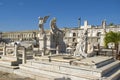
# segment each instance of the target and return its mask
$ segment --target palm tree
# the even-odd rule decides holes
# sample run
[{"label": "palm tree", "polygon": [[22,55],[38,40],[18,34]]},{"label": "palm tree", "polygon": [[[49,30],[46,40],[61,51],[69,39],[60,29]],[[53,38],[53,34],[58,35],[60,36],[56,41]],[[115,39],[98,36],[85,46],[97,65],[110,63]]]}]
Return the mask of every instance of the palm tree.
[{"label": "palm tree", "polygon": [[105,46],[108,47],[107,45],[109,44],[107,43],[114,43],[115,45],[115,49],[117,54],[118,52],[118,48],[120,40],[120,32],[115,32],[111,31],[107,33],[106,32],[104,40]]}]

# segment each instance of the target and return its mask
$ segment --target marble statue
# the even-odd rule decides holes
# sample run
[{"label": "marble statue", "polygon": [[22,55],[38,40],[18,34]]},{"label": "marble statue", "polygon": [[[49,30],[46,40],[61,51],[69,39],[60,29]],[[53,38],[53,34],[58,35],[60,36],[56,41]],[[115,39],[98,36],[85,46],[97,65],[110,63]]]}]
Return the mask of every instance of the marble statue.
[{"label": "marble statue", "polygon": [[44,30],[44,23],[46,23],[46,22],[49,17],[50,16],[47,16],[43,17],[39,17],[39,28],[40,32],[39,36],[40,34],[39,39],[39,49],[42,53],[42,55],[43,57],[46,51],[46,44],[47,46],[46,41],[47,43],[46,38],[46,34]]},{"label": "marble statue", "polygon": [[91,55],[93,51],[93,47],[92,43],[91,43],[87,41],[87,31],[84,31],[81,35],[80,41],[79,42],[76,47],[76,49],[74,53],[74,56],[80,56],[84,58],[91,56]]},{"label": "marble statue", "polygon": [[87,35],[86,37],[87,31],[84,31],[81,35],[80,42],[77,44],[76,49],[74,53],[74,56],[78,56],[87,57],[87,56],[86,52],[87,54],[86,49],[87,48],[86,45]]},{"label": "marble statue", "polygon": [[62,33],[64,32],[62,31],[61,30],[57,28],[56,22],[56,18],[54,18],[50,21],[50,25],[51,31],[53,34],[58,34],[59,32]]},{"label": "marble statue", "polygon": [[39,27],[41,34],[44,34],[45,33],[44,29],[43,25],[44,27],[44,23],[46,23],[46,22],[49,17],[50,16],[47,16],[43,17],[39,17]]},{"label": "marble statue", "polygon": [[59,53],[64,52],[66,51],[65,44],[63,40],[63,31],[58,28],[56,24],[56,20],[57,22],[56,18],[53,18],[50,22],[50,27],[51,31],[50,29],[51,37],[51,48],[56,48],[57,49]]},{"label": "marble statue", "polygon": [[106,20],[103,20],[102,23],[103,30],[104,29],[106,28]]},{"label": "marble statue", "polygon": [[85,27],[83,32],[80,36],[80,40],[76,47],[76,49],[74,53],[74,56],[81,56],[85,58],[91,56],[93,53],[93,47],[92,42],[89,42],[88,44],[88,31],[87,26],[87,22],[86,20],[84,25]]}]

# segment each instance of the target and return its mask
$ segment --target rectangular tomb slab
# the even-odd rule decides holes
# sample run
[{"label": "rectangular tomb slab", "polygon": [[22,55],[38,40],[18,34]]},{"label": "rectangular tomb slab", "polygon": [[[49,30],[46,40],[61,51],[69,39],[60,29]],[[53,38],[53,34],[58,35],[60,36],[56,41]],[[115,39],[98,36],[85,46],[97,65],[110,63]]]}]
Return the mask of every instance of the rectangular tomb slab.
[{"label": "rectangular tomb slab", "polygon": [[54,62],[61,62],[70,64],[70,62],[77,60],[81,60],[80,56],[79,58],[77,57],[72,56],[68,55],[53,55],[51,56],[45,56],[39,57],[38,61],[39,59],[41,61]]},{"label": "rectangular tomb slab", "polygon": [[108,57],[99,56],[95,57],[91,57],[83,59],[79,60],[81,61],[77,61],[77,60],[72,62],[72,65],[77,66],[84,67],[93,68],[97,68],[109,63],[114,61],[115,60],[111,57]]}]

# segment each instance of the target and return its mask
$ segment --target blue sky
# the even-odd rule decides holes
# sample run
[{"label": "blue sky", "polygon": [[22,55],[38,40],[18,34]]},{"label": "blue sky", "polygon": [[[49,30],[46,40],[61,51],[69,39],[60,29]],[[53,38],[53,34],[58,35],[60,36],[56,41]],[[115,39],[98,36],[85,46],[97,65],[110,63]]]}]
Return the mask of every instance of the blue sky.
[{"label": "blue sky", "polygon": [[49,23],[52,18],[55,17],[57,18],[57,25],[59,28],[68,27],[77,27],[78,25],[78,18],[81,17],[81,22],[83,26],[83,20],[88,20],[88,23],[92,25],[101,25],[101,21],[105,19],[106,19],[108,25],[111,21],[112,22],[115,24],[120,24],[120,0],[0,0],[0,31],[13,31],[30,30],[37,30],[38,28],[38,17],[40,16],[42,17],[46,15],[50,15],[50,17],[45,25],[45,29],[49,29]]}]

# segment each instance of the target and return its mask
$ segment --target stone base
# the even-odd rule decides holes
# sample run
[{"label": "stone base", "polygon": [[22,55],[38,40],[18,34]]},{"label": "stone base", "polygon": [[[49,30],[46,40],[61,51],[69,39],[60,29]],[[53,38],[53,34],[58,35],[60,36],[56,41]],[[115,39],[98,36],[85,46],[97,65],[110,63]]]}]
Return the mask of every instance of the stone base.
[{"label": "stone base", "polygon": [[[60,60],[56,60],[54,61],[55,58],[58,58],[54,56],[54,57],[51,62],[38,60],[37,61],[35,60],[27,61],[27,63],[22,65],[20,65],[20,71],[15,73],[18,74],[22,75],[26,74],[30,76],[33,76],[31,77],[39,80],[40,80],[40,75],[43,75],[47,77],[48,79],[49,80],[57,80],[66,78],[65,80],[68,78],[68,79],[75,80],[96,80],[100,79],[104,80],[104,79],[101,78],[105,77],[105,80],[114,80],[116,79],[116,80],[120,78],[119,76],[120,72],[119,73],[120,67],[119,69],[120,63],[119,61],[115,61],[110,57],[104,57],[100,56],[86,59],[82,59],[81,62],[82,63],[79,63],[80,61],[77,62],[77,64],[82,65],[82,66],[66,64],[66,61],[62,60],[62,62],[58,61]],[[92,64],[95,66],[91,67],[90,65]],[[78,60],[71,62],[73,63],[77,61]],[[86,64],[87,64],[89,65],[85,65]]]},{"label": "stone base", "polygon": [[[16,74],[21,75],[25,75],[25,74],[32,78],[39,80],[40,80],[42,76],[42,78],[47,78],[49,80],[55,80],[59,79],[57,80],[61,79],[66,80],[68,78],[71,80],[88,80],[92,79],[90,80],[96,80],[100,78],[96,76],[92,76],[90,73],[89,75],[83,74],[76,68],[72,67],[74,68],[67,66],[69,67],[65,66],[67,67],[61,66],[56,66],[52,64],[51,65],[47,64],[43,63],[45,64],[40,63],[42,64],[39,63],[33,63],[34,65],[26,64],[20,66],[20,70],[19,71],[15,71]],[[35,66],[34,66],[35,64],[37,65]]]},{"label": "stone base", "polygon": [[79,57],[72,56],[68,55],[62,55],[64,54],[60,55],[61,54],[57,55],[55,54],[51,56],[44,56],[36,58],[35,60],[41,61],[52,62],[61,63],[70,65],[71,63],[72,62],[76,60],[78,60],[78,61],[82,59]]},{"label": "stone base", "polygon": [[77,61],[73,61],[71,65],[83,67],[91,68],[95,68],[95,69],[110,63],[114,61],[115,60],[111,57],[110,57],[97,56],[93,57],[89,57],[85,59],[81,59],[80,61],[76,60]]}]

